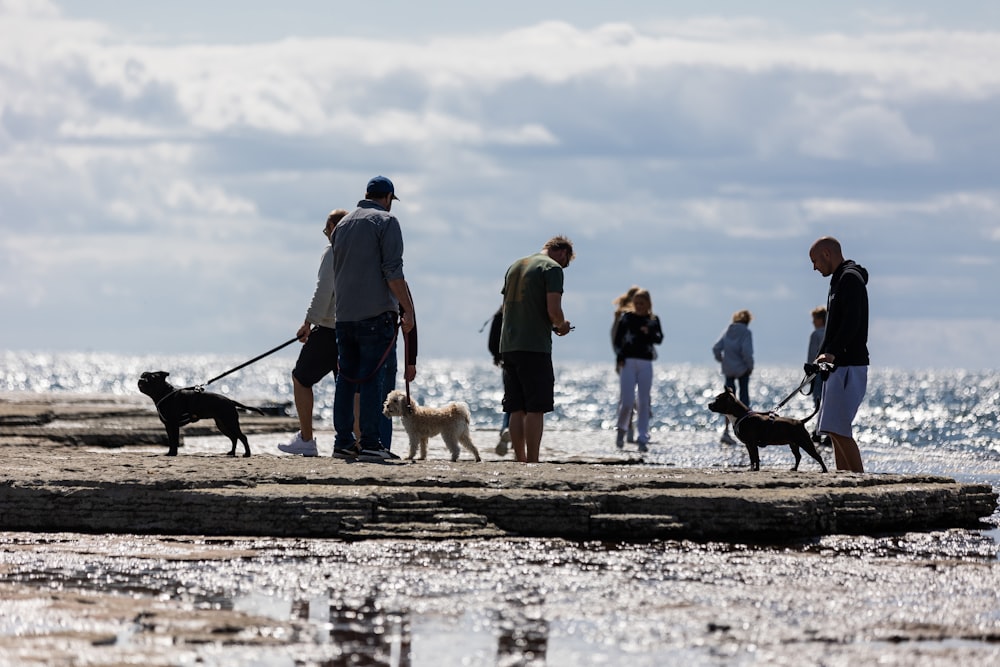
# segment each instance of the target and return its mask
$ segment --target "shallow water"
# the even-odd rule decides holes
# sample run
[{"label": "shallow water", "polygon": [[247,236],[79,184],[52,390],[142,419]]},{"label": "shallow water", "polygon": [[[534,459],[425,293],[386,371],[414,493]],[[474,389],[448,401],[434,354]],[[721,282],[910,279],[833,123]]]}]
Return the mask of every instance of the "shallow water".
[{"label": "shallow water", "polygon": [[[796,545],[756,547],[668,542],[638,545],[564,542],[560,540],[384,541],[351,544],[327,540],[226,539],[0,534],[4,586],[20,585],[37,590],[30,607],[4,596],[0,646],[26,645],[86,664],[140,659],[151,664],[290,664],[453,665],[534,664],[570,665],[759,664],[853,664],[891,655],[909,665],[944,657],[966,664],[988,664],[999,657],[1000,607],[994,591],[1000,583],[996,543],[974,530],[875,538],[829,538]],[[50,643],[26,639],[54,628],[79,630],[81,638]],[[83,619],[65,599],[90,603]],[[119,618],[107,618],[99,609],[117,610]]]},{"label": "shallow water", "polygon": [[[560,540],[388,541],[349,543],[327,540],[224,539],[0,533],[0,664],[405,665],[711,665],[1000,664],[1000,571],[997,516],[983,529],[868,537],[834,536],[804,543],[756,546],[665,542],[646,544],[573,543]],[[868,399],[857,420],[857,434],[868,470],[877,473],[929,473],[1000,486],[1000,373],[904,372],[873,369]],[[704,408],[720,382],[713,367],[657,368],[653,443],[645,464],[692,467],[747,466],[746,449],[718,443],[719,419]],[[244,360],[216,357],[166,358],[106,356],[6,354],[0,390],[135,394],[134,380],[143,369],[168,368],[176,385],[196,384]],[[570,363],[557,367],[558,411],[549,418],[541,456],[556,459],[618,456],[611,430],[617,391],[609,368]],[[473,408],[474,438],[486,458],[496,458],[498,371],[486,363],[425,362],[413,395],[424,404],[463,399]],[[210,388],[243,400],[290,401],[289,360],[269,359]],[[750,383],[759,408],[774,406],[798,384],[802,371],[765,367]],[[329,454],[332,387],[327,381],[317,389],[321,454]],[[229,450],[221,437],[186,438],[185,452]],[[790,467],[793,458],[786,447],[762,450],[762,467]],[[253,437],[255,455],[277,455],[278,435]],[[808,414],[812,399],[797,396],[782,414]],[[803,469],[816,464],[804,456]]]}]

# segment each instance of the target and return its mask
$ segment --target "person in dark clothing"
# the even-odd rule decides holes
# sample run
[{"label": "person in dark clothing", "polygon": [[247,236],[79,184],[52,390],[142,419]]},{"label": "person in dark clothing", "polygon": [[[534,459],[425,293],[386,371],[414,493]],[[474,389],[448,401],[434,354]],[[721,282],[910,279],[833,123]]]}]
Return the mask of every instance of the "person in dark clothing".
[{"label": "person in dark clothing", "polygon": [[868,343],[869,307],[867,288],[869,274],[865,268],[843,257],[841,244],[834,237],[822,237],[813,243],[809,251],[809,256],[815,270],[831,278],[827,303],[827,319],[825,335],[814,363],[828,363],[834,366],[824,384],[818,420],[818,430],[829,435],[833,443],[837,469],[855,472],[865,472],[859,448],[853,437],[852,424],[866,392],[869,361]]},{"label": "person in dark clothing", "polygon": [[[502,327],[503,309],[502,304],[493,316],[491,322],[488,338],[488,349],[492,357],[495,366],[502,368],[502,356],[500,352],[500,340]],[[498,455],[502,456],[506,455],[510,441],[509,424],[511,414],[504,411],[502,421],[498,445],[497,443],[495,450]]]},{"label": "person in dark clothing", "polygon": [[616,446],[622,449],[634,406],[637,407],[637,439],[639,451],[647,451],[650,438],[649,428],[651,412],[652,363],[656,356],[655,347],[663,341],[663,334],[658,317],[652,313],[651,297],[647,290],[640,289],[635,292],[628,309],[620,316],[615,332],[614,345],[616,356],[616,367],[620,381],[620,398],[617,419]]}]

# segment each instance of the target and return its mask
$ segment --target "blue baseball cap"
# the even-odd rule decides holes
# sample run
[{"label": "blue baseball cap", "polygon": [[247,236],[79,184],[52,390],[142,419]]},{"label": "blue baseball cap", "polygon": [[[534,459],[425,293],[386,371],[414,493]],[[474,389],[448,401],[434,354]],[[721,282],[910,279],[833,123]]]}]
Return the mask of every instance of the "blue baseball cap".
[{"label": "blue baseball cap", "polygon": [[391,198],[396,200],[400,199],[394,194],[394,186],[391,180],[386,177],[380,175],[373,178],[367,183],[366,194],[379,198],[391,195]]}]

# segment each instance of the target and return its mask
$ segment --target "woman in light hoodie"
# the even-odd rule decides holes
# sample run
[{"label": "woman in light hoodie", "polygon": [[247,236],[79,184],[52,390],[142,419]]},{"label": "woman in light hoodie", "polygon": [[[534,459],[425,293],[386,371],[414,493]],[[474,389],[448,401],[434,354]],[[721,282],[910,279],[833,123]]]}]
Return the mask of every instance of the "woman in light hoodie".
[{"label": "woman in light hoodie", "polygon": [[[738,379],[739,384],[738,399],[750,408],[749,391],[749,377],[754,367],[752,335],[748,327],[753,315],[747,310],[739,310],[732,315],[732,322],[712,348],[715,359],[721,363],[722,372],[725,377],[725,387],[737,392],[736,385]],[[735,442],[729,433],[729,421],[727,417],[725,424],[725,429],[719,441],[726,444],[734,444]]]}]

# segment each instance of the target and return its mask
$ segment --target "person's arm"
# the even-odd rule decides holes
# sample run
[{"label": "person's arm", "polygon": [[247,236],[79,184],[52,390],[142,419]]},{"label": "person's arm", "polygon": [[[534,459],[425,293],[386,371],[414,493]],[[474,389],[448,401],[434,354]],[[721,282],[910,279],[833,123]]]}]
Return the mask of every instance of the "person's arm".
[{"label": "person's arm", "polygon": [[663,335],[660,323],[659,318],[654,316],[650,320],[648,325],[650,338],[653,345],[660,344],[663,340]]},{"label": "person's arm", "polygon": [[[328,246],[321,257],[321,261],[317,276],[317,282],[306,314],[304,327],[308,330],[308,324],[320,324],[330,313],[334,297],[334,278],[332,249]],[[304,342],[307,337],[302,335],[302,328],[300,328],[299,338]]]},{"label": "person's arm", "polygon": [[405,365],[404,372],[404,379],[409,382],[415,378],[416,374],[417,344],[417,328],[415,324],[409,333],[404,333],[404,361]]},{"label": "person's arm", "polygon": [[724,335],[713,345],[712,350],[713,354],[716,361],[721,363],[723,360],[723,355]]},{"label": "person's arm", "polygon": [[388,281],[388,286],[392,292],[400,306],[401,330],[405,333],[409,333],[415,326],[415,316],[414,309],[409,289],[405,278],[399,278]]},{"label": "person's arm", "polygon": [[400,306],[400,328],[405,336],[404,348],[406,355],[404,373],[404,379],[408,382],[413,380],[416,375],[416,346],[417,342],[415,314],[412,299],[408,285],[404,278],[389,280],[388,285]]},{"label": "person's arm", "polygon": [[566,335],[570,329],[570,322],[565,319],[561,305],[562,293],[556,292],[547,292],[547,309],[549,318],[555,333],[560,336]]}]

